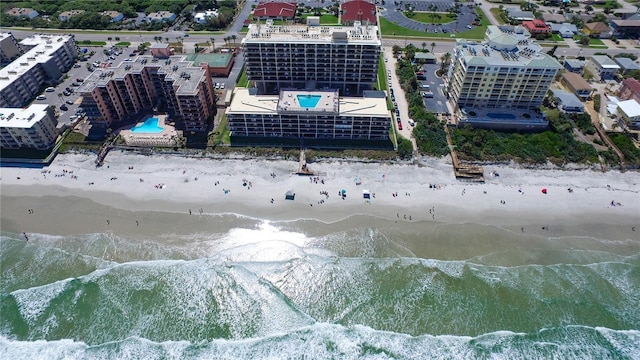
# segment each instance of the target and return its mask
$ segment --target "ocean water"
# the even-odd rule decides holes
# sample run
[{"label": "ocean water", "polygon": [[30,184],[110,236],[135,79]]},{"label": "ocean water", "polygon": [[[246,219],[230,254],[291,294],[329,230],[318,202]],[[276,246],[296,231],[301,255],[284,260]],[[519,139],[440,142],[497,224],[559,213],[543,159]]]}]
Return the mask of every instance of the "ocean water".
[{"label": "ocean water", "polygon": [[65,236],[30,234],[26,243],[21,235],[4,231],[0,238],[0,359],[495,359],[640,359],[640,241],[615,231],[616,237],[574,235],[551,237],[474,224],[441,224],[430,222],[401,222],[357,215],[329,225],[312,220],[272,222],[229,215],[215,217],[215,230],[199,233],[170,233],[159,235],[96,233]]}]

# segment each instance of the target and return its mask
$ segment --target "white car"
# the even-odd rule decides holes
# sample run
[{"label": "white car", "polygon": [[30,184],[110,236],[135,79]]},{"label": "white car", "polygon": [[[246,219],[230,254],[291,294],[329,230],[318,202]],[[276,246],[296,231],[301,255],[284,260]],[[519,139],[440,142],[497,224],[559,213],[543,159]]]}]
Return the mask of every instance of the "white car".
[{"label": "white car", "polygon": [[54,92],[55,90],[55,88],[53,87],[49,87],[44,90],[47,92]]},{"label": "white car", "polygon": [[40,95],[36,97],[36,100],[46,100],[46,96],[42,95]]},{"label": "white car", "polygon": [[220,84],[220,89],[225,89],[225,84],[223,83]]}]

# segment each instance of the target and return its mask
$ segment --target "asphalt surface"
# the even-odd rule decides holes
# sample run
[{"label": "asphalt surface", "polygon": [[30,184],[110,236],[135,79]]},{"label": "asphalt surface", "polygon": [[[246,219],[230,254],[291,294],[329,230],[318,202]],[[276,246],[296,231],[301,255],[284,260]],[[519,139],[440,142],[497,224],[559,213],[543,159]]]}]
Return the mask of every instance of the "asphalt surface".
[{"label": "asphalt surface", "polygon": [[405,11],[407,5],[417,12],[427,12],[448,13],[449,9],[453,8],[455,4],[454,1],[415,1],[385,1],[385,5],[378,5],[381,10],[380,15],[391,22],[408,29],[433,33],[443,33],[441,32],[455,33],[461,31],[465,31],[470,27],[477,16],[474,9],[473,4],[460,3],[460,11],[456,20],[445,24],[428,24],[416,21],[406,17],[403,12]]}]

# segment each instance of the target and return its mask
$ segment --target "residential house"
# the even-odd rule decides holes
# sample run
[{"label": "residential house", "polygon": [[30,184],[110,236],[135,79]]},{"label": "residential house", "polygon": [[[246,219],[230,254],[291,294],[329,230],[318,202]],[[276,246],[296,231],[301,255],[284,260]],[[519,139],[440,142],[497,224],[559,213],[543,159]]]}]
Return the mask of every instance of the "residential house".
[{"label": "residential house", "polygon": [[205,12],[201,12],[197,13],[194,17],[194,21],[199,24],[203,25],[207,23],[209,19],[214,18],[218,16],[218,12],[217,9],[213,9],[215,10],[206,10]]},{"label": "residential house", "polygon": [[146,20],[150,22],[155,22],[162,21],[170,23],[174,21],[176,19],[176,15],[174,13],[167,11],[159,11],[157,12],[151,13],[146,16]]},{"label": "residential house", "polygon": [[292,20],[294,19],[297,7],[297,3],[293,2],[269,1],[264,2],[260,2],[255,8],[253,12],[253,20],[265,20],[269,19],[286,20]]},{"label": "residential house", "polygon": [[610,22],[611,28],[614,36],[618,38],[631,39],[636,39],[640,38],[640,19],[631,19],[623,20],[619,19],[615,19]]},{"label": "residential house", "polygon": [[632,128],[635,129],[640,129],[640,103],[634,99],[622,101],[617,104],[618,115]]},{"label": "residential house", "polygon": [[74,16],[81,14],[85,12],[85,10],[68,10],[70,11],[65,11],[59,14],[58,17],[59,21],[65,22],[68,21]]},{"label": "residential house", "polygon": [[606,23],[600,22],[593,22],[589,23],[586,23],[581,31],[586,35],[593,38],[597,38],[606,39],[612,37],[612,31],[610,27]]},{"label": "residential house", "polygon": [[552,89],[553,96],[557,99],[558,109],[566,113],[584,113],[584,105],[577,96],[572,93],[567,92],[562,90]]},{"label": "residential house", "polygon": [[0,148],[5,149],[14,149],[27,148],[40,150],[44,150],[52,148],[59,134],[57,127],[58,122],[53,110],[48,104],[32,104],[28,107],[24,108],[0,108]]},{"label": "residential house", "polygon": [[376,7],[373,3],[363,0],[355,0],[344,2],[341,6],[341,11],[340,20],[343,25],[352,25],[356,20],[366,25],[373,24],[377,24]]},{"label": "residential house", "polygon": [[584,72],[585,62],[581,60],[573,59],[565,59],[564,63],[563,65],[566,70],[570,72],[582,75]]},{"label": "residential house", "polygon": [[566,22],[566,17],[562,14],[543,13],[542,18],[546,23],[561,23]]},{"label": "residential house", "polygon": [[506,10],[508,18],[513,21],[531,21],[535,19],[533,12],[527,11],[523,11],[518,8],[512,7],[507,7]]},{"label": "residential house", "polygon": [[620,67],[622,75],[623,74],[625,74],[630,71],[635,70],[640,70],[640,64],[639,64],[635,61],[629,58],[623,57],[618,57],[613,59]]},{"label": "residential house", "polygon": [[577,27],[573,24],[564,22],[559,24],[553,23],[550,24],[550,28],[552,33],[558,34],[563,38],[570,38],[574,36],[578,31]]},{"label": "residential house", "polygon": [[118,22],[124,19],[124,15],[121,13],[117,11],[104,11],[100,13],[100,15],[105,16],[107,16],[111,18],[111,22]]},{"label": "residential house", "polygon": [[32,19],[38,16],[39,14],[37,11],[31,8],[23,8],[15,7],[6,11],[5,13],[10,16],[19,17],[25,17],[29,19]]},{"label": "residential house", "polygon": [[620,66],[610,58],[605,55],[593,55],[587,63],[586,67],[594,76],[598,80],[610,80],[614,79],[615,74],[620,70]]},{"label": "residential house", "polygon": [[539,19],[535,19],[530,21],[523,21],[521,25],[533,36],[536,37],[540,35],[546,37],[550,34],[551,30],[549,26],[543,21]]},{"label": "residential house", "polygon": [[623,80],[620,88],[617,94],[618,97],[623,100],[635,99],[636,101],[640,102],[640,81],[633,78],[628,78]]},{"label": "residential house", "polygon": [[589,83],[583,78],[578,74],[571,72],[566,72],[562,74],[560,82],[566,88],[573,93],[582,100],[588,100],[591,96],[593,92],[593,89]]}]

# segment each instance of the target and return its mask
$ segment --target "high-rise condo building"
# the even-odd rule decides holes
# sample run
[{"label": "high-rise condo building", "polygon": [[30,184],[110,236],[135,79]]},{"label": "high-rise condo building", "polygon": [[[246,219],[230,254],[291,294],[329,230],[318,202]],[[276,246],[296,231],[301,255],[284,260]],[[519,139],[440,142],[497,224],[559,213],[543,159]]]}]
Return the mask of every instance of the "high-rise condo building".
[{"label": "high-rise condo building", "polygon": [[464,109],[475,108],[480,109],[533,110],[539,108],[556,74],[562,67],[554,58],[543,52],[541,47],[530,40],[530,34],[521,27],[497,26],[488,26],[483,43],[463,40],[457,40],[448,75],[448,94],[456,109]]},{"label": "high-rise condo building", "polygon": [[11,62],[20,56],[21,52],[17,41],[13,34],[4,32],[0,32],[0,65],[5,65]]},{"label": "high-rise condo building", "polygon": [[172,56],[162,59],[146,55],[122,62],[118,65],[98,69],[89,76],[76,91],[83,96],[83,108],[92,125],[102,130],[112,127],[126,125],[155,110],[166,112],[178,129],[196,132],[208,131],[215,113],[215,95],[208,66],[199,67],[188,61],[182,56]]},{"label": "high-rise condo building", "polygon": [[51,148],[58,136],[57,121],[52,108],[46,104],[33,104],[26,108],[0,108],[0,148],[5,149],[29,148],[43,150]]},{"label": "high-rise condo building", "polygon": [[348,27],[292,25],[273,26],[269,20],[267,24],[251,24],[246,36],[242,41],[248,79],[252,87],[257,87],[262,94],[276,94],[283,88],[312,89],[338,89],[341,94],[360,94],[365,90],[370,90],[376,82],[381,43],[377,33],[377,27],[361,25],[359,21]]},{"label": "high-rise condo building", "polygon": [[27,37],[19,44],[28,51],[0,70],[0,107],[23,107],[33,100],[42,90],[42,86],[46,84],[54,84],[60,81],[65,73],[70,69],[75,62],[78,54],[78,50],[73,35],[50,35],[38,34]]}]

